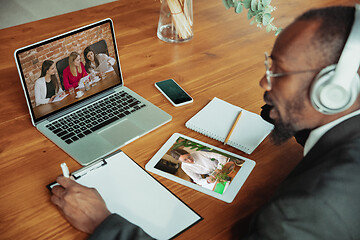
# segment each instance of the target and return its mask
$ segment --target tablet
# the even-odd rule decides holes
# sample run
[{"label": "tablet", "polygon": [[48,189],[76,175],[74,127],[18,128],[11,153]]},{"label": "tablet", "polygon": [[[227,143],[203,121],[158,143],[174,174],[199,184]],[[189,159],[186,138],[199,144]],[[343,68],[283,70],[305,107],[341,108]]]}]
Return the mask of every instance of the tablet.
[{"label": "tablet", "polygon": [[176,182],[204,193],[228,203],[231,203],[248,177],[255,165],[254,161],[197,140],[178,133],[174,133],[145,166],[146,170]]}]

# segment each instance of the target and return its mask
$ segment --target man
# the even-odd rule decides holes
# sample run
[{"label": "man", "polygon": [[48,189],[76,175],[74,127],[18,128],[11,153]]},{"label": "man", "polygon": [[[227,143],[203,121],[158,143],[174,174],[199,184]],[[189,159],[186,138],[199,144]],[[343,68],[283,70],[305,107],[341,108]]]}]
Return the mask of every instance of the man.
[{"label": "man", "polygon": [[[208,184],[214,182],[216,173],[220,172],[223,166],[228,162],[229,158],[219,154],[213,152],[199,151],[194,152],[190,154],[190,153],[185,150],[181,149],[176,149],[171,151],[171,156],[182,163],[181,167],[186,174],[197,184],[203,186]],[[205,178],[203,178],[202,175],[209,175]]]},{"label": "man", "polygon": [[[271,56],[272,61],[271,70],[260,82],[260,86],[266,90],[264,99],[270,109],[269,116],[275,124],[275,128],[271,135],[275,143],[282,143],[297,133],[311,133],[301,135],[306,138],[299,141],[304,143],[304,158],[283,183],[273,197],[256,215],[253,219],[248,239],[360,239],[360,208],[359,204],[360,190],[360,101],[358,96],[353,105],[340,113],[327,115],[315,110],[310,99],[310,92],[313,81],[320,69],[338,62],[354,20],[354,8],[347,8],[331,8],[308,12],[301,16],[297,20],[281,33],[274,46]],[[280,77],[270,77],[276,74]],[[289,74],[280,74],[285,72]]]},{"label": "man", "polygon": [[[270,201],[256,213],[252,221],[247,239],[360,239],[360,133],[360,97],[348,108],[336,114],[324,114],[315,110],[311,102],[310,95],[311,85],[320,69],[338,62],[354,21],[354,8],[346,7],[336,7],[310,11],[301,16],[281,33],[276,41],[268,63],[267,73],[260,82],[260,86],[266,90],[264,97],[269,109],[268,116],[264,111],[263,116],[268,117],[274,122],[275,126],[271,136],[275,143],[280,144],[295,135],[301,134],[302,138],[299,142],[304,143],[304,158],[283,183]],[[79,220],[75,218],[78,207],[85,212],[89,210],[85,207],[80,206],[65,207],[70,204],[72,188],[67,185],[63,185],[64,178],[59,178],[59,182],[66,188],[57,187],[54,191],[54,203],[58,205],[65,216],[75,227],[79,225]],[[108,214],[104,205],[100,204],[98,211],[107,213],[93,219],[90,230],[95,228]],[[112,223],[107,217],[102,224],[94,231],[99,231]],[[121,225],[116,225],[117,231],[122,232]],[[94,195],[96,207],[99,199]]]}]

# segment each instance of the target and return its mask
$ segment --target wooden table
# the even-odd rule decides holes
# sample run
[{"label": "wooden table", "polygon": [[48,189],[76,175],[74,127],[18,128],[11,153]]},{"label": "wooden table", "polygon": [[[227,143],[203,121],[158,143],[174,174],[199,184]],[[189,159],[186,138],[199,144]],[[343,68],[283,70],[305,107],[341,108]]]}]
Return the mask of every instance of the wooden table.
[{"label": "wooden table", "polygon": [[[176,131],[243,156],[253,159],[257,163],[255,168],[233,202],[229,204],[161,177],[154,175],[160,182],[203,217],[202,221],[180,235],[175,239],[235,239],[245,234],[251,214],[267,201],[281,182],[300,160],[302,155],[302,149],[292,140],[281,146],[275,146],[267,139],[250,155],[199,134],[185,127],[185,122],[209,102],[214,96],[259,114],[263,102],[263,92],[258,83],[264,73],[263,52],[270,51],[275,38],[273,34],[249,24],[245,13],[237,15],[231,10],[226,10],[220,1],[194,0],[194,37],[191,41],[181,44],[168,44],[157,39],[156,34],[160,5],[159,1],[123,0],[47,19],[0,30],[0,54],[2,60],[0,64],[0,130],[1,134],[0,147],[0,222],[0,239],[85,239],[87,235],[72,228],[50,202],[50,195],[45,186],[61,174],[60,163],[66,162],[72,172],[82,167],[40,133],[32,126],[13,56],[15,49],[108,17],[114,20],[116,36],[124,80],[126,85],[173,116],[173,120],[169,123],[122,148],[125,152],[143,167],[167,139]],[[309,8],[340,4],[337,0],[278,0],[271,3],[277,7],[274,23],[279,26],[286,26],[299,14]],[[195,100],[192,104],[174,108],[154,86],[154,82],[173,77]],[[344,0],[341,4],[354,4],[355,0]]]}]

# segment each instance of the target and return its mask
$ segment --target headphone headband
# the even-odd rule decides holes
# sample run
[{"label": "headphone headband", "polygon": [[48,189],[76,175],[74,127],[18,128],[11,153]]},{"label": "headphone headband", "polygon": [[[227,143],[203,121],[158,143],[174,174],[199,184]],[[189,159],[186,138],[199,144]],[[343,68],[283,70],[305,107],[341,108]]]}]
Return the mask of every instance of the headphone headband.
[{"label": "headphone headband", "polygon": [[[347,41],[343,50],[336,68],[333,81],[340,85],[347,90],[350,90],[351,85],[350,84],[355,74],[357,74],[357,71],[360,65],[360,5],[356,3],[355,8],[355,13],[354,22],[350,33]],[[344,81],[341,79],[349,79],[349,81]]]}]

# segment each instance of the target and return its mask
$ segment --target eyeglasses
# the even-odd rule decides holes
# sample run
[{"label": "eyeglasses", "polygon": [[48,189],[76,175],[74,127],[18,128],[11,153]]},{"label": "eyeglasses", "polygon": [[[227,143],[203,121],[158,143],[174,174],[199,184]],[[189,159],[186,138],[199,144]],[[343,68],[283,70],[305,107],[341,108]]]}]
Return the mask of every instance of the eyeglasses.
[{"label": "eyeglasses", "polygon": [[273,78],[287,76],[285,75],[299,74],[309,72],[313,72],[320,71],[320,69],[316,69],[299,71],[286,72],[278,73],[273,73],[270,69],[271,62],[270,64],[271,59],[268,54],[269,53],[265,52],[265,61],[264,61],[266,69],[266,77],[268,86],[271,90],[272,84],[271,79]]}]

